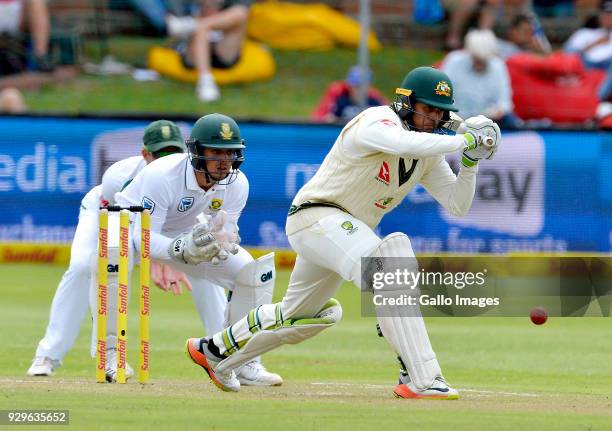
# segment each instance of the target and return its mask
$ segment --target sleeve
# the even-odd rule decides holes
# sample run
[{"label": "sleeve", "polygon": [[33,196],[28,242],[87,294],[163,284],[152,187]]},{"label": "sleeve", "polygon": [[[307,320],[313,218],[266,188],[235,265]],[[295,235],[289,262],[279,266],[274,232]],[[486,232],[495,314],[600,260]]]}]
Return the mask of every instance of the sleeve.
[{"label": "sleeve", "polygon": [[[143,169],[124,190],[119,196],[127,196],[130,204],[134,205],[139,204],[150,208],[151,214],[151,224],[150,247],[151,257],[158,260],[170,260],[168,253],[168,249],[174,238],[168,238],[160,233],[166,220],[167,213],[171,200],[171,196],[167,182],[163,180],[163,176],[157,174],[151,169]],[[140,216],[134,218],[133,242],[136,250],[140,251],[140,243],[141,231]]]},{"label": "sleeve", "polygon": [[458,176],[453,173],[445,159],[441,156],[438,162],[429,170],[421,180],[421,183],[424,187],[447,211],[456,216],[465,216],[468,212],[471,206],[475,192],[476,178],[478,167],[469,168],[462,166]]},{"label": "sleeve", "polygon": [[[461,135],[452,136],[406,130],[398,121],[397,116],[393,113],[396,119],[386,118],[380,115],[365,115],[361,124],[357,125],[358,129],[355,135],[355,140],[359,147],[368,151],[385,153],[416,159],[441,155],[455,152],[464,147],[466,139]],[[389,111],[390,118],[393,111]]]},{"label": "sleeve", "polygon": [[238,178],[233,185],[230,195],[228,197],[225,207],[227,214],[237,223],[242,212],[247,203],[249,192],[249,183],[247,178],[244,174],[240,173]]},{"label": "sleeve", "polygon": [[101,201],[106,202],[110,205],[115,205],[115,194],[122,190],[126,183],[125,175],[123,175],[117,164],[114,164],[107,169],[102,178],[102,186]]}]

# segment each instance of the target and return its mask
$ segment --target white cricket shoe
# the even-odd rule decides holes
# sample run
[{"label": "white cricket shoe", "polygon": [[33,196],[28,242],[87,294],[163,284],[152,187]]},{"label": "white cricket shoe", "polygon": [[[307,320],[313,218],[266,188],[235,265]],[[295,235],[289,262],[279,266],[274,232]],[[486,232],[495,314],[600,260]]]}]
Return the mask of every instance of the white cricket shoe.
[{"label": "white cricket shoe", "polygon": [[258,358],[244,364],[236,369],[236,375],[241,385],[250,386],[278,386],[282,385],[283,381],[282,377],[278,374],[269,372]]},{"label": "white cricket shoe", "polygon": [[27,373],[28,376],[51,376],[54,370],[60,366],[60,361],[52,359],[48,357],[38,356],[33,359],[32,364],[28,370]]},{"label": "white cricket shoe", "polygon": [[189,36],[195,32],[197,28],[197,23],[196,19],[191,16],[185,16],[181,17],[170,14],[168,14],[166,18],[166,26],[168,35],[172,37],[185,38]]},{"label": "white cricket shoe", "polygon": [[430,387],[425,389],[417,389],[411,381],[407,374],[400,373],[400,378],[398,383],[394,389],[394,395],[399,398],[426,399],[432,399],[455,400],[459,399],[459,392],[447,384],[443,377],[440,376],[436,378]]},{"label": "white cricket shoe", "polygon": [[[106,381],[110,383],[115,383],[117,375],[117,352],[115,348],[110,348],[112,349],[107,349],[106,356],[106,367],[105,371],[106,375]],[[125,372],[126,376],[126,380],[134,376],[134,371],[132,367],[126,362]]]},{"label": "white cricket shoe", "polygon": [[203,102],[212,102],[216,101],[220,99],[220,92],[217,85],[214,80],[213,75],[206,75],[201,77],[198,81],[196,88],[196,94],[199,100]]},{"label": "white cricket shoe", "polygon": [[189,338],[186,343],[186,351],[192,361],[204,369],[213,383],[219,388],[224,391],[238,392],[240,389],[240,382],[236,377],[236,375],[233,370],[228,372],[221,372],[214,369],[220,361],[211,353],[207,350],[207,339],[193,338]]}]

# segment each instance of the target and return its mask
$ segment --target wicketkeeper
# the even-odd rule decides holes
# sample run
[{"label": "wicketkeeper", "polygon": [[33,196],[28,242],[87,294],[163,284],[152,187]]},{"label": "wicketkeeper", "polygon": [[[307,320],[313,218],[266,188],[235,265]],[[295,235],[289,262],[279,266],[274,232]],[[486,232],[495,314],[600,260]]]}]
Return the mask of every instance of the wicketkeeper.
[{"label": "wicketkeeper", "polygon": [[[122,206],[141,205],[151,211],[150,253],[152,257],[185,273],[193,285],[208,281],[231,290],[226,316],[228,325],[234,323],[251,309],[270,303],[274,286],[274,255],[271,253],[256,260],[239,245],[238,220],[248,198],[249,184],[245,174],[238,169],[244,160],[245,141],[241,137],[239,127],[232,118],[219,114],[210,114],[199,119],[195,124],[187,141],[188,154],[175,154],[155,161],[143,169],[125,189],[116,196],[118,204]],[[256,354],[237,369],[238,378],[242,384],[263,386],[280,385],[283,379],[277,374],[267,371]],[[140,234],[139,217],[132,228],[133,246],[140,248]]]}]

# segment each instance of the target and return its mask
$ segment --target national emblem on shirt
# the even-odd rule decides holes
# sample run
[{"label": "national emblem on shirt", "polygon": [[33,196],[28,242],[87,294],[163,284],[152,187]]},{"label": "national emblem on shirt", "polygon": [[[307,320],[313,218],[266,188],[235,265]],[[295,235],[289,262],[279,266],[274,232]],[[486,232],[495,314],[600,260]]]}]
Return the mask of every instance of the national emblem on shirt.
[{"label": "national emblem on shirt", "polygon": [[180,212],[184,212],[190,209],[193,205],[194,201],[194,197],[182,197],[180,201],[178,207],[178,211]]},{"label": "national emblem on shirt", "polygon": [[209,209],[213,211],[217,211],[220,210],[223,202],[223,200],[219,198],[213,198],[211,203],[209,207]]},{"label": "national emblem on shirt", "polygon": [[449,84],[445,81],[440,81],[437,85],[435,89],[435,94],[444,96],[451,97],[451,88]]}]

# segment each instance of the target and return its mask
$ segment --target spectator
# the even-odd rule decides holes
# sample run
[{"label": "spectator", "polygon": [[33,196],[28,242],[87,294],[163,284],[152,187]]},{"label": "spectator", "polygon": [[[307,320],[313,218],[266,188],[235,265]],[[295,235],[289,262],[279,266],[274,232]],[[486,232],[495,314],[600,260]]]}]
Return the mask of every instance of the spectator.
[{"label": "spectator", "polygon": [[[36,70],[43,72],[48,72],[53,70],[53,65],[49,57],[50,18],[46,0],[2,0],[0,3],[0,37],[3,47],[7,45],[16,46],[15,40],[21,37],[20,30],[24,28],[24,23],[27,23],[27,28],[31,37],[32,51],[32,63]],[[2,55],[4,58],[5,54],[3,51]],[[23,46],[19,49],[24,50]]]},{"label": "spectator", "polygon": [[483,29],[492,29],[496,19],[497,8],[502,4],[502,0],[446,0],[446,6],[450,11],[449,28],[445,44],[446,49],[450,51],[461,48],[461,40],[468,25],[474,14],[478,13],[478,28]]},{"label": "spectator", "polygon": [[26,111],[26,106],[22,95],[19,90],[15,88],[9,87],[10,88],[0,89],[0,113],[6,113],[15,114],[22,113]]},{"label": "spectator", "polygon": [[447,73],[454,84],[456,89],[455,104],[459,110],[459,115],[465,118],[483,114],[494,121],[509,127],[517,127],[521,121],[512,112],[513,108],[509,75],[505,62],[497,56],[497,39],[491,30],[471,30],[465,38],[466,49],[449,53],[442,65],[442,70]]},{"label": "spectator", "polygon": [[598,24],[597,28],[590,28],[584,27],[579,29],[571,35],[564,47],[564,51],[577,53],[581,55],[586,67],[607,69],[612,59],[612,41],[611,37],[612,27],[612,0],[605,0],[601,2]]},{"label": "spectator", "polygon": [[538,54],[546,54],[546,51],[534,36],[533,26],[529,17],[525,14],[517,14],[511,21],[510,27],[507,34],[506,39],[497,39],[498,49],[498,54],[503,61],[515,54],[523,52],[530,52]]},{"label": "spectator", "polygon": [[581,57],[586,68],[607,70],[607,76],[599,90],[599,99],[603,101],[608,101],[612,95],[612,0],[603,0],[600,5],[600,13],[598,17],[598,26],[594,28],[583,27],[574,32],[565,44],[564,48],[565,52],[576,53]]},{"label": "spectator", "polygon": [[363,85],[368,85],[367,98],[367,107],[385,105],[390,102],[376,89],[370,86],[371,80],[371,71],[365,70],[359,66],[353,66],[349,70],[345,80],[332,82],[327,88],[319,104],[312,115],[312,119],[317,121],[334,122],[348,122],[363,109],[359,106],[358,97],[359,88]]},{"label": "spectator", "polygon": [[208,102],[217,101],[220,97],[220,93],[211,71],[211,67],[223,69],[231,68],[239,61],[243,42],[246,35],[246,30],[250,6],[253,0],[202,0],[202,7],[199,17],[178,17],[170,16],[167,21],[169,34],[175,36],[192,36],[184,59],[185,66],[196,68],[199,76],[196,88],[196,95],[201,101]]},{"label": "spectator", "polygon": [[167,34],[174,36],[172,29],[177,26],[181,27],[183,16],[190,20],[194,19],[190,16],[199,13],[200,1],[196,0],[130,0],[133,7],[143,14],[156,29],[162,34]]}]

